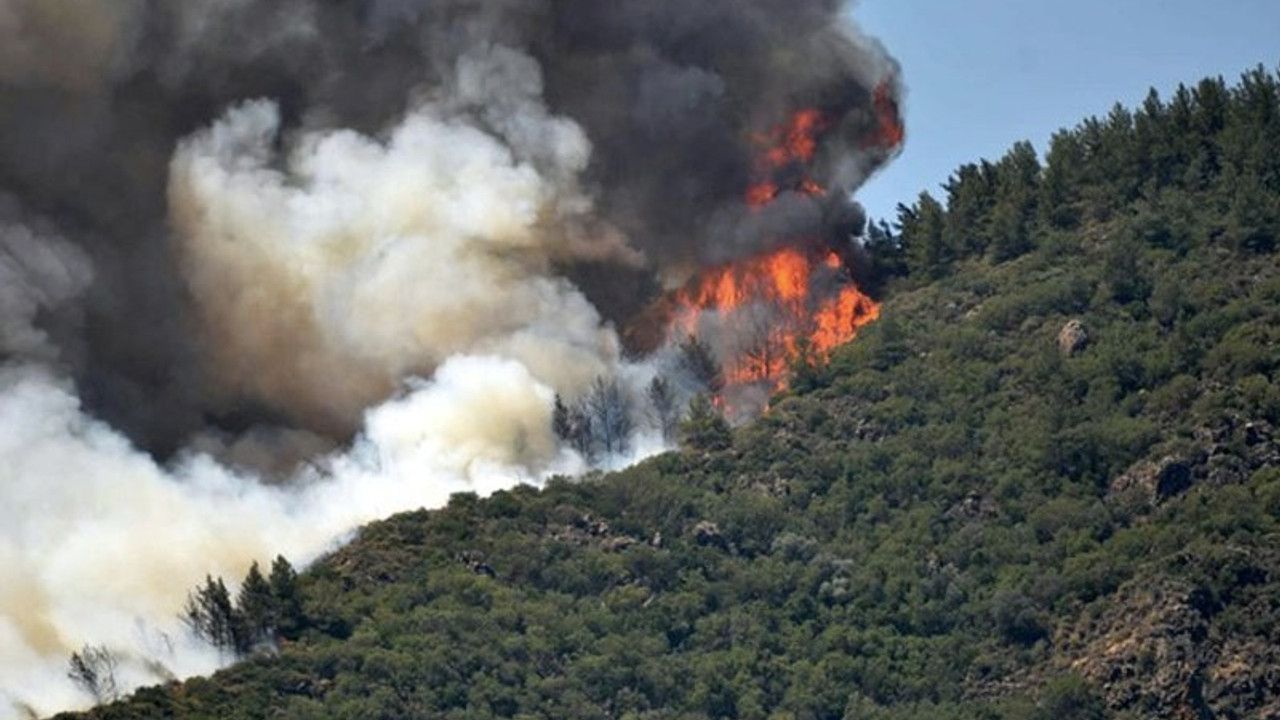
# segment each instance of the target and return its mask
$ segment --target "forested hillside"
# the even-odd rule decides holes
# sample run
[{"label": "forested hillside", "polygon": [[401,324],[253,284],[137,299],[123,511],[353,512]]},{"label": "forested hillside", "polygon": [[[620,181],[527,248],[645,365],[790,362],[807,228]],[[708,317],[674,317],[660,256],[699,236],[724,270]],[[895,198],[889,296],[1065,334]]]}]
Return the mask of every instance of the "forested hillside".
[{"label": "forested hillside", "polygon": [[265,631],[280,643],[209,679],[147,689],[90,713],[97,718],[716,718],[826,720],[845,718],[1280,718],[1280,272],[1280,77],[1258,68],[1233,85],[1212,79],[1058,133],[1041,159],[1029,144],[955,171],[941,199],[925,195],[867,233],[885,303],[880,320],[830,359],[807,358],[765,416],[730,433],[703,407],[685,426],[686,446],[623,472],[499,493],[487,500],[460,494],[442,511],[408,513],[366,527],[353,542],[300,575],[287,593],[302,603]]}]

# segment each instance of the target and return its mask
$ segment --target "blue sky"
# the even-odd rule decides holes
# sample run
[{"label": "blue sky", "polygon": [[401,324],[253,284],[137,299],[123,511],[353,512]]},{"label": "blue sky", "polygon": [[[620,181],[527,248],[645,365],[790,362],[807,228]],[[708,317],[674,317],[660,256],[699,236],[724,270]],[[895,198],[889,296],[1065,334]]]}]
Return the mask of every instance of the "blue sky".
[{"label": "blue sky", "polygon": [[892,220],[897,202],[911,202],[924,188],[941,197],[937,188],[959,164],[983,158],[997,160],[1015,141],[1027,139],[1042,153],[1053,132],[1091,115],[1105,114],[1117,100],[1132,108],[1154,87],[1166,98],[1180,81],[1189,85],[1208,75],[1221,75],[1232,85],[1243,71],[1260,63],[1273,72],[1280,66],[1280,0],[891,0],[859,0],[851,13],[867,34],[878,37],[901,64],[907,92],[904,110],[908,136],[902,156],[859,190],[858,196],[872,216]]}]

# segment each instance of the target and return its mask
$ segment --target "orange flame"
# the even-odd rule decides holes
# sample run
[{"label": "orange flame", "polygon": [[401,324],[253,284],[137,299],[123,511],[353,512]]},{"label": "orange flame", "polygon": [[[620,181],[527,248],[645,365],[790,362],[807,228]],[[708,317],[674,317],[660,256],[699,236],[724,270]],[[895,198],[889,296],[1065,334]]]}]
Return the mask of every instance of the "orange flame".
[{"label": "orange flame", "polygon": [[[783,190],[775,180],[775,176],[790,167],[806,167],[814,160],[820,135],[830,126],[829,120],[818,109],[804,109],[794,114],[786,125],[774,129],[769,133],[752,138],[764,148],[756,163],[756,174],[762,178],[747,189],[744,199],[749,207],[758,208],[768,204]],[[816,183],[805,176],[795,189],[808,195],[820,195],[824,190]]]},{"label": "orange flame", "polygon": [[676,296],[677,309],[672,326],[681,334],[695,334],[705,313],[715,312],[732,337],[721,341],[726,385],[766,384],[773,390],[783,389],[788,370],[805,343],[816,356],[826,358],[834,348],[855,338],[858,329],[879,317],[879,305],[847,280],[840,257],[832,251],[821,257],[797,248],[785,247],[769,253],[707,271]]},{"label": "orange flame", "polygon": [[[671,326],[676,335],[698,334],[707,318],[714,314],[718,338],[712,343],[719,351],[726,388],[761,385],[775,391],[783,389],[787,372],[805,347],[818,358],[827,358],[834,348],[853,339],[860,328],[878,318],[880,305],[854,285],[841,256],[835,251],[785,247],[704,271],[675,296]],[[795,113],[786,124],[753,139],[763,147],[756,161],[756,180],[744,193],[744,202],[751,208],[764,207],[786,189],[816,196],[826,192],[809,174],[822,135],[832,123],[819,110],[807,109]],[[893,148],[902,139],[896,106],[886,85],[876,89],[874,102],[878,125],[876,145]]]},{"label": "orange flame", "polygon": [[825,357],[836,347],[852,340],[856,335],[858,329],[876,320],[880,312],[880,304],[876,302],[853,286],[842,287],[836,296],[821,306],[814,318],[816,327],[811,337],[812,348]]},{"label": "orange flame", "polygon": [[873,104],[878,125],[875,134],[863,141],[863,148],[875,147],[891,150],[900,146],[905,138],[905,132],[901,119],[898,105],[887,83],[881,83],[875,88],[873,100]]},{"label": "orange flame", "polygon": [[779,189],[775,183],[767,181],[762,181],[749,187],[745,195],[744,201],[751,207],[756,208],[763,207],[769,203],[777,196]]}]

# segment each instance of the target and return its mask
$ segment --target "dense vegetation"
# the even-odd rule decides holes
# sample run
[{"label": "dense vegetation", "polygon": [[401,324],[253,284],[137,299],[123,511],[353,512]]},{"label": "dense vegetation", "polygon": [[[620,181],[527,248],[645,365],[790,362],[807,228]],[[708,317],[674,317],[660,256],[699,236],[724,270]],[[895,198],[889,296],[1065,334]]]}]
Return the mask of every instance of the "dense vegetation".
[{"label": "dense vegetation", "polygon": [[95,717],[276,718],[951,718],[1259,717],[1280,715],[1280,504],[1280,265],[1280,81],[1259,68],[1232,87],[1213,79],[1057,134],[1041,163],[1029,145],[1019,143],[1001,161],[963,166],[947,183],[945,203],[926,195],[899,210],[896,226],[873,224],[870,241],[890,293],[880,321],[829,360],[799,362],[789,391],[764,418],[729,435],[705,404],[685,430],[690,446],[617,474],[502,492],[486,500],[459,494],[445,510],[404,514],[366,527],[356,540],[297,578],[304,606],[278,654],[262,654],[210,678],[138,691],[131,700],[94,710]]}]

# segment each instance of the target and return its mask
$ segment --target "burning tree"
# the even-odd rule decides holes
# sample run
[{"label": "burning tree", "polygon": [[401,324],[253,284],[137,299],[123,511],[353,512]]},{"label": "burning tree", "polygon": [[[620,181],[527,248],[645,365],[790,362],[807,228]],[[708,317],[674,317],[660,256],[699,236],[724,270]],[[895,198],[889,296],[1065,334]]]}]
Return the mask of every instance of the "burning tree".
[{"label": "burning tree", "polygon": [[678,347],[679,353],[678,367],[689,375],[691,379],[705,391],[714,394],[720,393],[724,386],[724,374],[720,364],[711,348],[696,336],[688,334]]},{"label": "burning tree", "polygon": [[[772,391],[784,387],[785,376],[804,347],[815,356],[824,357],[839,345],[854,338],[858,329],[878,317],[879,305],[852,283],[837,252],[785,247],[775,252],[709,270],[676,295],[678,308],[673,325],[686,333],[713,337],[718,356],[714,362],[728,389],[756,386]],[[684,356],[690,357],[687,340],[681,346]],[[718,394],[721,387],[708,386],[711,391]],[[699,368],[704,360],[688,364]],[[707,341],[696,341],[706,347]]]},{"label": "burning tree", "polygon": [[[756,177],[744,192],[743,201],[753,213],[762,211],[787,193],[824,203],[831,218],[817,236],[775,238],[772,249],[703,271],[674,295],[671,330],[715,347],[717,367],[729,394],[752,386],[770,392],[784,388],[786,375],[803,351],[808,362],[826,357],[835,347],[854,338],[858,329],[877,318],[880,305],[856,286],[850,266],[855,253],[851,233],[857,231],[830,208],[849,203],[847,198],[829,195],[814,173],[824,136],[836,129],[838,115],[811,106],[793,113],[787,122],[755,137],[759,150],[755,165]],[[874,91],[874,117],[858,143],[862,149],[891,153],[900,145],[904,136],[892,94],[883,83]],[[709,387],[710,391],[720,396],[721,387]]]}]

